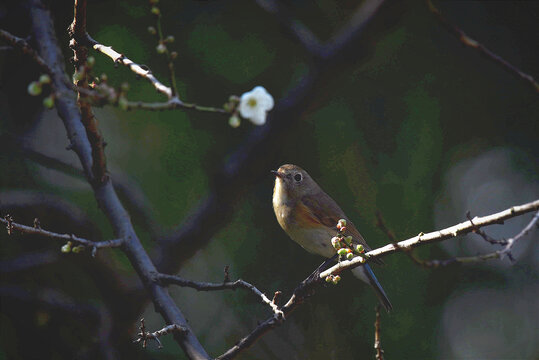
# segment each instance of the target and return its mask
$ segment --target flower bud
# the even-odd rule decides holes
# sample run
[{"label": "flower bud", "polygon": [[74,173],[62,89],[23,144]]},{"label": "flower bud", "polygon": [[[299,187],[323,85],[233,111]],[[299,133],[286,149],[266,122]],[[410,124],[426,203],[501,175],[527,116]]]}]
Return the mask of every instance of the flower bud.
[{"label": "flower bud", "polygon": [[67,253],[71,252],[71,249],[72,245],[71,241],[68,241],[66,244],[61,247],[61,252],[63,253]]},{"label": "flower bud", "polygon": [[342,247],[342,245],[339,237],[333,237],[331,240],[332,246],[337,250],[341,249]]},{"label": "flower bud", "polygon": [[327,277],[326,275],[325,281],[328,282],[328,283],[333,281],[333,277],[332,275],[328,275]]},{"label": "flower bud", "polygon": [[38,81],[34,81],[30,83],[27,88],[28,93],[33,96],[37,96],[41,94],[42,90],[42,88],[41,83],[37,82]]},{"label": "flower bud", "polygon": [[154,6],[151,9],[151,13],[155,15],[160,15],[160,9],[158,7]]},{"label": "flower bud", "polygon": [[170,43],[174,42],[175,38],[173,37],[175,36],[169,35],[164,39],[165,42]]},{"label": "flower bud", "polygon": [[346,255],[346,259],[348,260],[352,260],[354,258],[354,254],[353,253],[349,253]]},{"label": "flower bud", "polygon": [[51,94],[50,96],[44,98],[42,102],[44,107],[49,108],[47,109],[52,109],[54,106],[54,98]]},{"label": "flower bud", "polygon": [[342,231],[341,229],[347,225],[347,221],[345,219],[341,219],[338,221],[337,228],[338,229]]},{"label": "flower bud", "polygon": [[360,244],[355,247],[355,251],[358,253],[363,253],[364,251],[364,247]]},{"label": "flower bud", "polygon": [[157,32],[155,28],[156,27],[150,26],[148,26],[147,30],[151,35],[155,35]]},{"label": "flower bud", "polygon": [[337,285],[341,279],[340,275],[334,275],[332,281],[334,285]]},{"label": "flower bud", "polygon": [[47,74],[42,74],[39,79],[39,83],[43,84],[47,84],[51,83],[51,79],[49,75]]},{"label": "flower bud", "polygon": [[229,119],[229,124],[232,128],[236,128],[240,126],[241,122],[240,118],[236,115],[232,115]]},{"label": "flower bud", "polygon": [[157,53],[161,54],[165,53],[167,49],[165,45],[162,43],[160,43],[156,48]]},{"label": "flower bud", "polygon": [[172,51],[170,54],[171,59],[173,60],[177,58],[178,54],[176,51]]},{"label": "flower bud", "polygon": [[348,253],[347,250],[349,249],[343,248],[342,248],[337,251],[338,255],[343,256],[344,256]]},{"label": "flower bud", "polygon": [[79,246],[74,247],[72,250],[73,253],[77,254],[81,252],[85,249],[83,245],[79,245]]}]

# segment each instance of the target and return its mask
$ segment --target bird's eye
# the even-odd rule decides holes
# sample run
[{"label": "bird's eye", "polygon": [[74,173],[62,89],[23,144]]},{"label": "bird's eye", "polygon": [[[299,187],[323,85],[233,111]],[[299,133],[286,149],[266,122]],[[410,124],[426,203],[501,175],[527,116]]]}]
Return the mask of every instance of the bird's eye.
[{"label": "bird's eye", "polygon": [[302,175],[299,173],[298,173],[294,176],[294,179],[296,182],[300,182],[302,179]]}]

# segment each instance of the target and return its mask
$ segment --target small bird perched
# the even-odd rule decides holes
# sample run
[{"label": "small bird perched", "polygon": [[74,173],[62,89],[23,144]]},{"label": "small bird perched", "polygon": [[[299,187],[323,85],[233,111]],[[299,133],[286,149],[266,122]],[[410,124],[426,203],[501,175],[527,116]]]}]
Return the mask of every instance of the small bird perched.
[{"label": "small bird perched", "polygon": [[[330,258],[336,254],[336,250],[330,240],[339,233],[337,226],[340,219],[344,219],[347,223],[344,235],[352,237],[352,244],[357,245],[361,244],[367,252],[371,249],[353,224],[334,200],[322,190],[318,184],[312,179],[306,171],[295,165],[287,164],[282,166],[276,171],[272,171],[276,177],[273,195],[273,206],[275,214],[280,225],[287,234],[307,251]],[[388,312],[392,309],[392,305],[379,282],[368,264],[364,264],[351,270],[354,275],[370,285],[374,290],[381,303]],[[377,258],[372,262],[381,263]]]}]

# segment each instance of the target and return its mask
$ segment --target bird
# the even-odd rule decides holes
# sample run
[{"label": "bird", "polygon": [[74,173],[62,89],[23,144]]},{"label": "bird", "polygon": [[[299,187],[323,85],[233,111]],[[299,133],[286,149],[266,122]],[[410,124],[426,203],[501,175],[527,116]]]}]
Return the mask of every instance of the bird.
[{"label": "bird", "polygon": [[[347,224],[343,235],[352,237],[352,246],[361,244],[367,253],[370,249],[366,242],[354,225],[339,206],[311,177],[307,172],[297,165],[286,164],[271,172],[275,175],[275,181],[272,200],[277,221],[290,238],[309,252],[330,258],[336,255],[336,249],[332,244],[331,239],[341,233],[337,227],[340,219],[344,219]],[[391,302],[370,267],[367,263],[351,270],[354,275],[371,286],[384,308],[389,312],[392,308]],[[373,259],[372,262],[380,264],[383,262],[379,259]]]}]

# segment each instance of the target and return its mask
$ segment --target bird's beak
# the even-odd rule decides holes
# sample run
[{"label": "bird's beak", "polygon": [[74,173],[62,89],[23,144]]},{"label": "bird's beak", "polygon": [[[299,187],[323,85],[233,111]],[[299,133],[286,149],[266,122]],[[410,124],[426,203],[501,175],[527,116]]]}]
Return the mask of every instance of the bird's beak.
[{"label": "bird's beak", "polygon": [[276,177],[283,178],[284,176],[284,175],[275,170],[271,170],[271,174],[272,172]]}]

